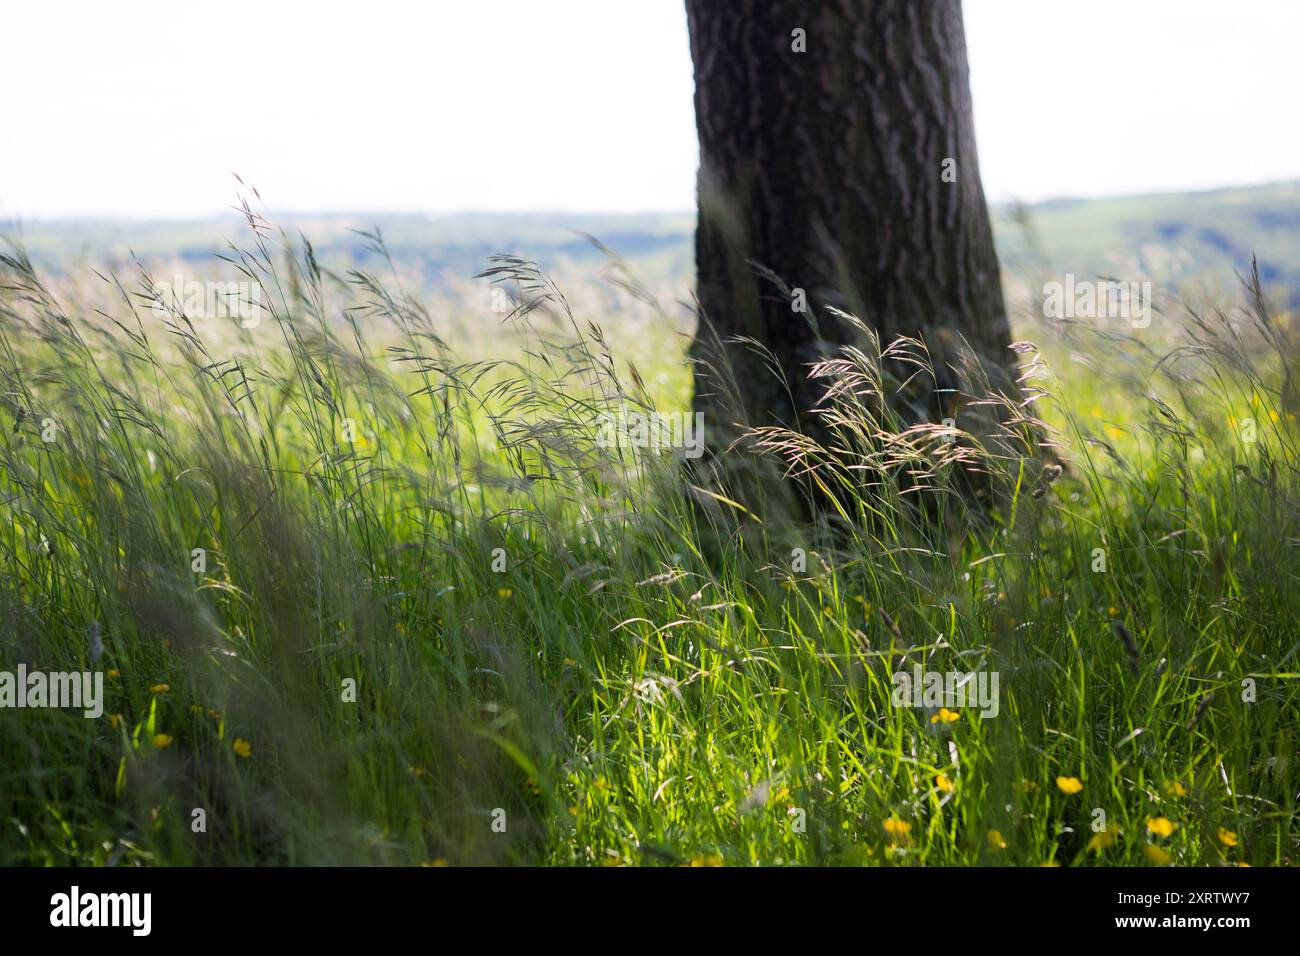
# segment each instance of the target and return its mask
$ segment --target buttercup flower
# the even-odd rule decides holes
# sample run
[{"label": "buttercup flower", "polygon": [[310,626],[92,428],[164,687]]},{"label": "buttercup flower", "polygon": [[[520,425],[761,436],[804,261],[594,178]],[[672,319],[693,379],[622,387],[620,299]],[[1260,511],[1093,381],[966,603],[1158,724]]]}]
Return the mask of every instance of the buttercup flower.
[{"label": "buttercup flower", "polygon": [[1073,795],[1079,793],[1083,788],[1083,784],[1079,778],[1075,777],[1057,776],[1056,783],[1061,792],[1067,795]]},{"label": "buttercup flower", "polygon": [[884,830],[888,833],[896,837],[906,837],[910,832],[911,828],[911,824],[896,818],[888,818],[883,823]]},{"label": "buttercup flower", "polygon": [[1166,817],[1156,817],[1147,819],[1147,827],[1150,832],[1158,836],[1167,837],[1171,835],[1178,826]]},{"label": "buttercup flower", "polygon": [[1144,852],[1148,860],[1157,865],[1168,865],[1172,860],[1171,855],[1166,851],[1160,847],[1154,844],[1147,844],[1144,848]]},{"label": "buttercup flower", "polygon": [[1101,852],[1112,847],[1116,844],[1118,836],[1121,831],[1117,828],[1109,828],[1096,832],[1089,841],[1088,846],[1088,850],[1095,852]]}]

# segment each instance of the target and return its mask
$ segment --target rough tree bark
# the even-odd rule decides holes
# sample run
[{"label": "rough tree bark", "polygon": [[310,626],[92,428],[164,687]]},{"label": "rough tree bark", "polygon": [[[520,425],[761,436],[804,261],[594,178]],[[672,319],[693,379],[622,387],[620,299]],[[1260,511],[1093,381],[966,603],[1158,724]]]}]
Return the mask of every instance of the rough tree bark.
[{"label": "rough tree bark", "polygon": [[[733,343],[721,349],[732,368],[742,413],[750,424],[814,425],[808,414],[825,385],[807,381],[807,364],[854,339],[855,332],[824,310],[833,305],[860,317],[887,345],[897,334],[922,335],[938,365],[940,391],[957,383],[945,367],[962,337],[997,370],[1010,369],[1009,336],[989,218],[978,171],[960,0],[686,0],[696,86],[695,104],[701,155],[696,250],[699,303],[716,336],[701,328],[691,352],[697,363],[697,409],[722,415],[722,387],[699,367],[719,361],[713,343],[744,335],[763,343],[783,366],[794,393],[789,395],[751,351]],[[790,287],[804,290],[812,315],[794,312],[792,297],[751,265],[756,262]],[[956,412],[947,397],[926,389],[924,417],[936,420]]]}]

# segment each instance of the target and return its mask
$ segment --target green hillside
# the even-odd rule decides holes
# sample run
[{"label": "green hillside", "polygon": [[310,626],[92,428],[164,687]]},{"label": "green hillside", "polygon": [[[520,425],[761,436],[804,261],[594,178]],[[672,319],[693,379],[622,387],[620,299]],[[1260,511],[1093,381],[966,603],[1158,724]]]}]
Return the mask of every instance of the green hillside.
[{"label": "green hillside", "polygon": [[[1252,254],[1258,256],[1261,276],[1292,307],[1300,302],[1300,182],[1243,188],[1096,199],[1058,199],[1022,207],[996,206],[993,216],[999,251],[1009,278],[1042,273],[1156,278],[1162,281],[1209,283],[1215,288],[1232,289],[1235,272],[1248,270]],[[362,233],[378,228],[395,260],[437,284],[449,277],[469,278],[496,252],[523,255],[550,269],[564,263],[596,267],[604,254],[585,237],[591,235],[629,261],[642,277],[686,283],[691,279],[693,213],[643,215],[519,214],[398,215],[361,213],[275,216],[280,226],[292,234],[306,234],[322,261],[338,268],[377,265],[377,257]],[[179,221],[69,220],[25,223],[19,231],[36,264],[53,271],[73,269],[78,262],[127,263],[133,252],[143,259],[204,263],[232,237],[242,237],[246,226],[234,213],[230,217]]]}]

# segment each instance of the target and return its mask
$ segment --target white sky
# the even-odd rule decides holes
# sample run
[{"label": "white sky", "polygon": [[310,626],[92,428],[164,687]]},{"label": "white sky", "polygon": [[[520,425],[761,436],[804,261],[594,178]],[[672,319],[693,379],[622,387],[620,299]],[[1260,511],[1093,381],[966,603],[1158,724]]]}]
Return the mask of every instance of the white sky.
[{"label": "white sky", "polygon": [[[0,218],[70,215],[192,216],[223,210],[237,193],[231,170],[255,185],[273,210],[459,211],[492,210],[652,211],[693,209],[696,160],[691,68],[682,0],[226,0],[214,4],[167,0],[3,0],[0,56],[6,103],[0,114]],[[1205,187],[1300,177],[1300,129],[1295,109],[1299,0],[965,0],[982,173],[990,198],[1027,198]]]}]

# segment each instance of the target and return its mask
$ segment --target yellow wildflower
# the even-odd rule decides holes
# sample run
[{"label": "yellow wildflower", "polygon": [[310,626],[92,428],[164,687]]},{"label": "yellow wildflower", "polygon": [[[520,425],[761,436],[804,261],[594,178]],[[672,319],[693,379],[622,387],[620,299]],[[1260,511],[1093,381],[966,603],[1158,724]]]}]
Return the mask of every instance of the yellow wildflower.
[{"label": "yellow wildflower", "polygon": [[905,838],[910,832],[911,828],[910,824],[895,817],[891,817],[883,822],[883,827],[886,832],[898,838]]},{"label": "yellow wildflower", "polygon": [[1096,832],[1089,841],[1087,849],[1094,852],[1101,852],[1112,847],[1116,844],[1118,836],[1121,831],[1117,828],[1109,828]]},{"label": "yellow wildflower", "polygon": [[1056,783],[1061,792],[1067,795],[1073,795],[1079,793],[1083,788],[1083,784],[1079,778],[1075,777],[1057,776]]},{"label": "yellow wildflower", "polygon": [[1158,836],[1167,837],[1171,835],[1177,827],[1177,824],[1162,816],[1163,817],[1148,818],[1147,823],[1147,827],[1150,832]]},{"label": "yellow wildflower", "polygon": [[1160,847],[1153,844],[1147,844],[1144,848],[1144,852],[1148,860],[1157,865],[1168,865],[1172,860],[1171,855],[1166,851]]}]

